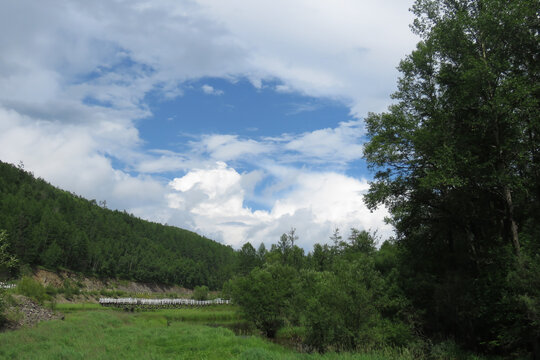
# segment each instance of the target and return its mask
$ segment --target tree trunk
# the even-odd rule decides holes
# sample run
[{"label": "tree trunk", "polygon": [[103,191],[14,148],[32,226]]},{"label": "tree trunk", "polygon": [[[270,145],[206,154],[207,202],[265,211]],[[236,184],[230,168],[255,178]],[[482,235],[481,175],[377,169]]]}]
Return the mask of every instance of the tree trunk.
[{"label": "tree trunk", "polygon": [[520,248],[517,225],[514,219],[513,209],[513,205],[511,193],[509,188],[505,186],[504,191],[504,198],[507,209],[507,216],[510,223],[510,227],[512,243],[519,258],[520,255]]}]

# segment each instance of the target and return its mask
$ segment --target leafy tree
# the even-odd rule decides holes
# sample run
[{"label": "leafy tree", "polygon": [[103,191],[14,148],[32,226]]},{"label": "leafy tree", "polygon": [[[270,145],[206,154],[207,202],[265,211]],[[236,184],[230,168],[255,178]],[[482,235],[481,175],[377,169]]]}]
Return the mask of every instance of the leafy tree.
[{"label": "leafy tree", "polygon": [[47,249],[42,255],[42,260],[44,265],[48,267],[53,269],[58,267],[61,263],[64,258],[62,248],[54,241]]},{"label": "leafy tree", "polygon": [[278,330],[286,320],[287,316],[290,311],[290,304],[294,294],[293,286],[296,276],[296,271],[292,268],[288,266],[279,264],[274,264],[261,268],[255,268],[248,276],[235,278],[231,284],[230,289],[233,300],[240,306],[246,318],[253,322],[257,328],[263,332],[267,337],[273,338]]},{"label": "leafy tree", "polygon": [[307,282],[309,288],[307,296],[307,307],[303,310],[307,332],[307,343],[321,352],[328,350],[353,350],[359,347],[368,347],[381,346],[389,344],[403,346],[411,339],[410,329],[397,317],[383,318],[382,313],[394,299],[386,294],[388,286],[382,276],[375,268],[374,259],[367,254],[357,254],[356,260],[338,260],[331,271],[313,273],[311,281]]},{"label": "leafy tree", "polygon": [[[16,257],[8,252],[7,233],[5,230],[0,230],[0,275],[5,274],[9,274],[10,271],[17,265],[18,261]],[[4,315],[5,307],[5,289],[0,285],[0,326],[2,326],[6,320]],[[4,277],[0,276],[0,281]]]},{"label": "leafy tree", "polygon": [[318,271],[325,271],[330,270],[333,263],[334,257],[334,253],[330,247],[327,244],[323,245],[317,244],[315,244],[311,253],[310,254],[310,260],[312,269]]},{"label": "leafy tree", "polygon": [[193,292],[193,294],[192,298],[196,300],[207,300],[208,298],[209,291],[208,287],[203,285],[204,286],[196,286]]},{"label": "leafy tree", "polygon": [[3,279],[7,277],[12,269],[14,269],[18,263],[18,259],[12,254],[8,250],[9,244],[7,241],[7,232],[4,230],[0,230],[0,279]]},{"label": "leafy tree", "polygon": [[404,287],[415,306],[424,313],[424,331],[452,336],[471,347],[510,352],[528,346],[538,346],[539,339],[528,337],[529,344],[524,343],[525,338],[510,337],[504,329],[515,326],[514,333],[524,331],[538,335],[538,323],[525,321],[526,314],[519,307],[521,295],[513,292],[509,278],[533,252],[540,234],[537,224],[539,220],[538,203],[540,199],[539,174],[540,127],[539,116],[540,83],[539,78],[538,4],[533,1],[473,0],[417,0],[412,9],[417,17],[412,28],[422,39],[414,52],[401,62],[399,69],[402,74],[394,97],[398,102],[383,114],[370,114],[366,120],[369,140],[365,148],[365,155],[370,167],[378,170],[365,201],[372,208],[384,203],[390,210],[400,246],[401,275]]},{"label": "leafy tree", "polygon": [[375,239],[369,232],[365,231],[360,231],[352,227],[351,233],[348,239],[349,243],[345,250],[348,252],[359,252],[364,254],[371,255],[375,253],[376,249],[375,243]]},{"label": "leafy tree", "polygon": [[263,242],[262,241],[257,250],[258,263],[263,264],[266,260],[266,256],[268,252]]},{"label": "leafy tree", "polygon": [[247,275],[249,273],[256,267],[262,265],[262,262],[260,262],[260,258],[257,253],[254,247],[248,242],[242,246],[241,250],[237,253],[238,259],[238,273],[243,275]]}]

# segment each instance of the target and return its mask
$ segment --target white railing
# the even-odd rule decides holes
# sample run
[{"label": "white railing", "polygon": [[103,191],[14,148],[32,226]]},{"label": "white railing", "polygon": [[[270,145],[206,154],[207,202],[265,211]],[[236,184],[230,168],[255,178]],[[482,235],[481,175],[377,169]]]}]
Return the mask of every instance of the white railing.
[{"label": "white railing", "polygon": [[5,289],[11,289],[16,287],[16,284],[9,284],[1,282],[0,283],[0,288]]},{"label": "white railing", "polygon": [[133,306],[137,305],[152,306],[203,306],[225,304],[230,304],[230,300],[217,299],[211,300],[204,300],[182,299],[156,299],[134,298],[100,298],[99,303],[104,306]]}]

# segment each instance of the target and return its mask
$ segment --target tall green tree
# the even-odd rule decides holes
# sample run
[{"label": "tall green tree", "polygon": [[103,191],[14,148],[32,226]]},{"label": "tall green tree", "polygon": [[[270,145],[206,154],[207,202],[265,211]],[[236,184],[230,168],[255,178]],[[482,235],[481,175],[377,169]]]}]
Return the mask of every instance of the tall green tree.
[{"label": "tall green tree", "polygon": [[[539,222],[540,179],[539,174],[540,127],[539,32],[538,2],[527,0],[417,0],[412,9],[416,16],[412,29],[421,39],[414,51],[399,64],[401,75],[394,98],[398,101],[386,113],[369,115],[366,121],[369,141],[365,148],[365,156],[370,166],[377,171],[366,200],[371,209],[383,204],[390,209],[403,255],[403,283],[414,303],[424,314],[424,330],[453,336],[470,346],[509,351],[538,343],[538,338],[511,338],[502,330],[518,323],[513,320],[526,317],[518,305],[519,295],[512,294],[508,278],[538,248]],[[517,325],[536,335],[538,325],[524,320]]]},{"label": "tall green tree", "polygon": [[260,330],[268,337],[273,338],[279,328],[283,325],[291,310],[291,302],[295,294],[294,289],[297,273],[292,267],[277,263],[260,268],[256,268],[246,276],[234,279],[229,285],[231,294],[234,300],[241,308],[246,318],[254,323],[256,327]]},{"label": "tall green tree", "polygon": [[[18,259],[12,254],[8,250],[9,245],[7,241],[7,232],[4,230],[0,230],[0,280],[2,280],[9,275],[11,270],[17,265]],[[0,288],[0,328],[6,320],[4,313],[5,307],[5,299],[4,301],[5,293],[4,295],[5,290],[2,285]]]},{"label": "tall green tree", "polygon": [[255,249],[251,244],[252,243],[246,242],[242,247],[240,251],[238,252],[237,257],[238,264],[237,267],[237,272],[243,275],[248,275],[255,267],[263,265],[259,258]]},{"label": "tall green tree", "polygon": [[18,260],[15,255],[8,251],[9,245],[7,236],[7,232],[4,230],[0,230],[0,280],[2,280],[9,275],[10,271],[16,267]]}]

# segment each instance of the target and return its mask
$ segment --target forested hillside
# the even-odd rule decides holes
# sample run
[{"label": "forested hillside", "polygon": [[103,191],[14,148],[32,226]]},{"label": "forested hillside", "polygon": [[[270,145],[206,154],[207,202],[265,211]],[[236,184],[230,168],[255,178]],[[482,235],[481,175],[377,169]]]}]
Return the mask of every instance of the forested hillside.
[{"label": "forested hillside", "polygon": [[233,249],[186,230],[141,220],[125,212],[110,210],[98,205],[95,200],[88,200],[57,188],[23,170],[12,165],[0,162],[0,229],[7,230],[10,249],[20,260],[20,264],[41,265],[51,269],[63,268],[104,277],[116,277],[148,282],[176,284],[191,288],[197,285],[207,285],[212,288],[220,287],[231,275],[235,257]]}]

